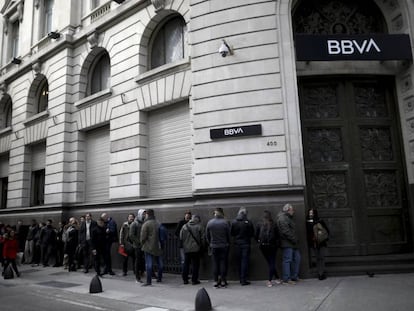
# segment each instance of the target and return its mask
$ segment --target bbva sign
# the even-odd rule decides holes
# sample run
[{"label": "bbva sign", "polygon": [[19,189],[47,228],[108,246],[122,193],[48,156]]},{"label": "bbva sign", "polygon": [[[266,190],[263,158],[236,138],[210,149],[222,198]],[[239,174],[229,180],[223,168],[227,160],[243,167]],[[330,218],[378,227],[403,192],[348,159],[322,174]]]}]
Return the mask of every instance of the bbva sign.
[{"label": "bbva sign", "polygon": [[319,60],[323,61],[336,60],[412,60],[412,54],[410,40],[409,36],[405,34],[389,35],[379,35],[377,34],[367,35],[304,35],[300,34],[295,36],[296,57],[298,61],[314,61]]}]

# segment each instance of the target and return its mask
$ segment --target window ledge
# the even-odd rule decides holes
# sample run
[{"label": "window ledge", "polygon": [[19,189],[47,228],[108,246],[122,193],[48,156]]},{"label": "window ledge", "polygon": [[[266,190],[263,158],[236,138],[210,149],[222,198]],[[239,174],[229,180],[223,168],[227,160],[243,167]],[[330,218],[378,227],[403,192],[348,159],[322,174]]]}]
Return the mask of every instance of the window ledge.
[{"label": "window ledge", "polygon": [[188,57],[179,61],[171,63],[166,64],[162,66],[158,67],[139,75],[135,78],[136,83],[141,84],[151,80],[153,80],[159,77],[159,76],[163,76],[172,72],[182,71],[180,70],[189,68],[190,62],[190,58]]},{"label": "window ledge", "polygon": [[49,111],[47,110],[45,110],[27,119],[22,123],[26,126],[28,126],[30,124],[40,120],[44,119],[49,116]]},{"label": "window ledge", "polygon": [[75,107],[80,107],[85,105],[90,104],[101,99],[109,96],[112,95],[112,90],[111,88],[107,88],[107,89],[101,91],[97,93],[93,94],[74,103]]},{"label": "window ledge", "polygon": [[9,127],[4,128],[0,130],[0,135],[3,135],[8,133],[12,131],[12,127],[9,126]]}]

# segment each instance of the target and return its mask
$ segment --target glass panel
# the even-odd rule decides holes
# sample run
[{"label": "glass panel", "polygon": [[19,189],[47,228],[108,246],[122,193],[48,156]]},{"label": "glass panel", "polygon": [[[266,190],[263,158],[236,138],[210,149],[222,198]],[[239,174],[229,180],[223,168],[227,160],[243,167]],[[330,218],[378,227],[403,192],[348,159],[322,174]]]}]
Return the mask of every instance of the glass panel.
[{"label": "glass panel", "polygon": [[337,101],[336,90],[336,85],[329,85],[327,86],[317,86],[305,87],[303,91],[303,103],[304,117],[307,119],[316,119],[337,118],[339,115],[339,110]]},{"label": "glass panel", "polygon": [[46,110],[48,106],[48,95],[49,93],[48,88],[48,84],[46,80],[41,84],[41,85],[39,89],[38,97],[38,109],[37,111],[38,113]]},{"label": "glass panel", "polygon": [[392,208],[396,207],[400,205],[396,172],[394,171],[377,171],[373,172],[364,172],[365,198],[367,206],[371,208],[376,207],[387,207]]},{"label": "glass panel", "polygon": [[169,22],[168,22],[165,28],[165,63],[170,63],[181,59],[184,57],[183,52],[183,23],[180,18],[176,18]]},{"label": "glass panel", "polygon": [[336,162],[343,161],[344,157],[343,152],[341,133],[340,129],[336,128],[337,129],[312,129],[308,130],[308,146],[309,158],[311,162],[321,163],[326,162]]},{"label": "glass panel", "polygon": [[91,91],[89,95],[91,95],[101,91],[109,87],[110,67],[110,63],[108,55],[105,52],[97,62],[93,69],[93,73],[91,76],[90,85],[91,83]]},{"label": "glass panel", "polygon": [[11,126],[12,120],[12,103],[11,99],[9,99],[6,104],[5,109],[4,118],[5,116],[5,122],[4,124],[6,128]]},{"label": "glass panel", "polygon": [[312,202],[311,201],[312,207],[319,209],[327,209],[344,208],[348,208],[348,197],[347,192],[346,177],[344,173],[339,172],[339,173],[322,172],[320,173],[312,173],[311,176]]},{"label": "glass panel", "polygon": [[18,56],[19,52],[19,22],[18,20],[12,24],[11,43],[11,58],[16,57]]},{"label": "glass panel", "polygon": [[54,1],[52,0],[45,0],[44,7],[45,12],[44,13],[44,31],[43,35],[45,36],[46,35],[52,31],[52,27],[53,11]]}]

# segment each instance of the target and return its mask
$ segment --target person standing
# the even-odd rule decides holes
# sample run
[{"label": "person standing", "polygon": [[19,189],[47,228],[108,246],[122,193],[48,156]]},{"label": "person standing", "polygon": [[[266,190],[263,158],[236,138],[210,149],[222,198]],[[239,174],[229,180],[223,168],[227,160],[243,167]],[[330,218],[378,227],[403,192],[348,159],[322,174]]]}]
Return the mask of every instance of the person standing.
[{"label": "person standing", "polygon": [[28,231],[26,238],[24,256],[26,265],[27,264],[33,264],[34,251],[35,245],[35,236],[37,232],[39,229],[36,219],[32,219]]},{"label": "person standing", "polygon": [[64,247],[63,234],[65,230],[66,222],[62,221],[58,223],[58,227],[56,230],[56,253],[55,251],[56,257],[56,261],[54,267],[58,267],[63,266],[64,256]]},{"label": "person standing", "polygon": [[119,239],[119,245],[123,247],[124,247],[127,256],[123,256],[123,276],[127,276],[128,264],[128,259],[131,258],[133,266],[134,272],[135,275],[135,253],[132,242],[130,238],[130,227],[132,223],[133,223],[135,219],[135,215],[132,213],[130,213],[127,218],[127,221],[123,223],[123,224],[120,230]]},{"label": "person standing", "polygon": [[[91,245],[92,253],[94,260],[94,268],[97,275],[101,276],[106,273],[101,273],[101,259],[105,262],[105,255],[107,240],[107,235],[105,221],[102,217],[97,220],[97,225],[93,227],[91,237]],[[108,268],[105,263],[105,269]]]},{"label": "person standing", "polygon": [[206,227],[206,239],[212,251],[213,268],[214,286],[216,288],[223,287],[227,287],[228,283],[227,284],[228,257],[230,241],[230,225],[228,221],[224,218],[224,213],[222,208],[216,208],[214,211],[214,218],[210,219]]},{"label": "person standing", "polygon": [[106,274],[115,275],[115,274],[112,269],[112,259],[111,254],[112,244],[118,240],[118,231],[116,222],[106,213],[103,213],[101,216],[105,223],[105,227],[106,237],[104,253],[103,255],[105,266],[104,274]]},{"label": "person standing", "polygon": [[184,284],[188,284],[190,265],[192,266],[192,285],[200,284],[199,278],[199,274],[200,260],[202,250],[205,243],[205,234],[204,229],[200,222],[200,217],[196,215],[193,215],[190,221],[184,224],[180,232],[180,240],[182,243],[185,256],[184,264],[183,266],[182,277]]},{"label": "person standing", "polygon": [[69,222],[65,232],[66,239],[64,247],[65,251],[64,252],[68,257],[68,270],[69,272],[74,271],[76,271],[75,255],[76,249],[79,243],[79,234],[78,225],[77,221],[75,217],[70,217]]},{"label": "person standing", "polygon": [[52,225],[52,221],[53,220],[49,219],[46,222],[46,226],[42,227],[40,231],[40,237],[41,255],[43,267],[45,267],[49,266],[49,260],[55,249],[56,243],[56,231],[54,227]]},{"label": "person standing", "polygon": [[254,236],[254,226],[252,222],[246,217],[248,213],[246,208],[241,207],[238,212],[237,217],[232,221],[231,226],[231,235],[234,239],[235,246],[236,250],[236,254],[239,267],[239,278],[241,286],[250,285],[250,282],[247,280],[249,271],[249,265],[251,245],[251,240]]},{"label": "person standing", "polygon": [[131,224],[129,228],[129,235],[134,250],[135,256],[135,268],[134,270],[137,283],[141,283],[141,276],[145,270],[145,261],[141,243],[140,238],[142,226],[143,222],[144,223],[146,212],[144,209],[139,209],[137,215],[136,219]]},{"label": "person standing", "polygon": [[306,222],[307,236],[308,246],[311,251],[312,256],[316,257],[317,268],[318,274],[318,279],[322,280],[326,279],[325,268],[325,259],[327,248],[327,240],[319,242],[315,235],[315,228],[319,223],[325,230],[329,235],[329,230],[326,224],[323,220],[319,218],[317,210],[310,208],[307,213]]},{"label": "person standing", "polygon": [[278,228],[280,236],[281,246],[283,252],[282,267],[283,272],[282,277],[283,281],[282,284],[289,284],[294,285],[298,281],[298,277],[301,257],[300,255],[298,241],[295,224],[293,220],[293,217],[295,213],[294,207],[290,204],[285,204],[282,209],[282,211],[278,214],[277,223]]},{"label": "person standing", "polygon": [[180,233],[183,226],[192,218],[192,214],[191,211],[187,210],[185,213],[184,218],[179,221],[176,228],[175,232],[175,236],[179,239],[179,250],[181,266],[183,268],[185,257],[185,253],[183,247],[182,242],[180,238]]},{"label": "person standing", "polygon": [[279,234],[277,226],[274,222],[270,211],[266,210],[263,213],[262,221],[257,224],[255,232],[255,238],[259,245],[259,248],[267,263],[268,267],[268,276],[267,287],[273,287],[273,281],[274,276],[276,284],[280,284],[279,276],[278,275],[276,265],[276,260],[277,250],[280,245]]},{"label": "person standing", "polygon": [[145,256],[146,275],[147,281],[141,286],[150,286],[152,282],[153,260],[158,260],[158,271],[157,282],[162,282],[162,276],[163,268],[162,261],[158,259],[160,259],[162,255],[162,251],[160,243],[159,234],[159,224],[155,218],[155,214],[153,209],[148,209],[146,214],[146,218],[144,224],[142,225],[140,238],[142,247],[142,251],[144,252]]},{"label": "person standing", "polygon": [[11,230],[4,238],[3,253],[4,261],[4,265],[3,276],[7,267],[11,264],[12,267],[18,277],[20,277],[20,273],[18,270],[16,262],[17,254],[19,250],[19,243],[17,239],[16,234],[14,230]]},{"label": "person standing", "polygon": [[92,249],[92,240],[91,242],[93,228],[97,226],[97,225],[96,221],[92,219],[92,217],[91,213],[86,213],[85,216],[85,221],[81,223],[80,229],[79,232],[79,243],[80,243],[83,254],[83,262],[84,268],[83,272],[88,273],[90,265],[91,265]]}]

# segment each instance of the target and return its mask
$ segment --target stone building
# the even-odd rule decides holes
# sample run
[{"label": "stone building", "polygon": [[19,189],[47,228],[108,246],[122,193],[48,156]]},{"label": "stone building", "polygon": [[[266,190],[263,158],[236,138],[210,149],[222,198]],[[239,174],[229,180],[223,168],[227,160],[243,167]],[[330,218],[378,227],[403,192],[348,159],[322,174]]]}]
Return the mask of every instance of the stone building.
[{"label": "stone building", "polygon": [[[331,273],[357,273],[373,266],[380,270],[410,269],[413,257],[414,107],[413,68],[410,43],[414,29],[414,2],[407,0],[209,0],[146,0],[104,1],[2,0],[0,6],[3,22],[1,26],[0,107],[0,222],[13,224],[19,219],[60,220],[90,212],[96,217],[105,210],[119,223],[138,208],[154,208],[158,219],[172,230],[187,208],[199,214],[205,223],[216,206],[223,207],[228,219],[234,218],[239,207],[247,207],[251,220],[258,221],[264,209],[270,209],[275,217],[287,201],[295,206],[303,257],[302,267],[303,275],[313,274],[305,241],[304,221],[307,207],[316,207],[331,229],[328,268]],[[254,251],[252,276],[264,278],[263,259]],[[177,265],[173,240],[167,260],[172,272]]]}]

